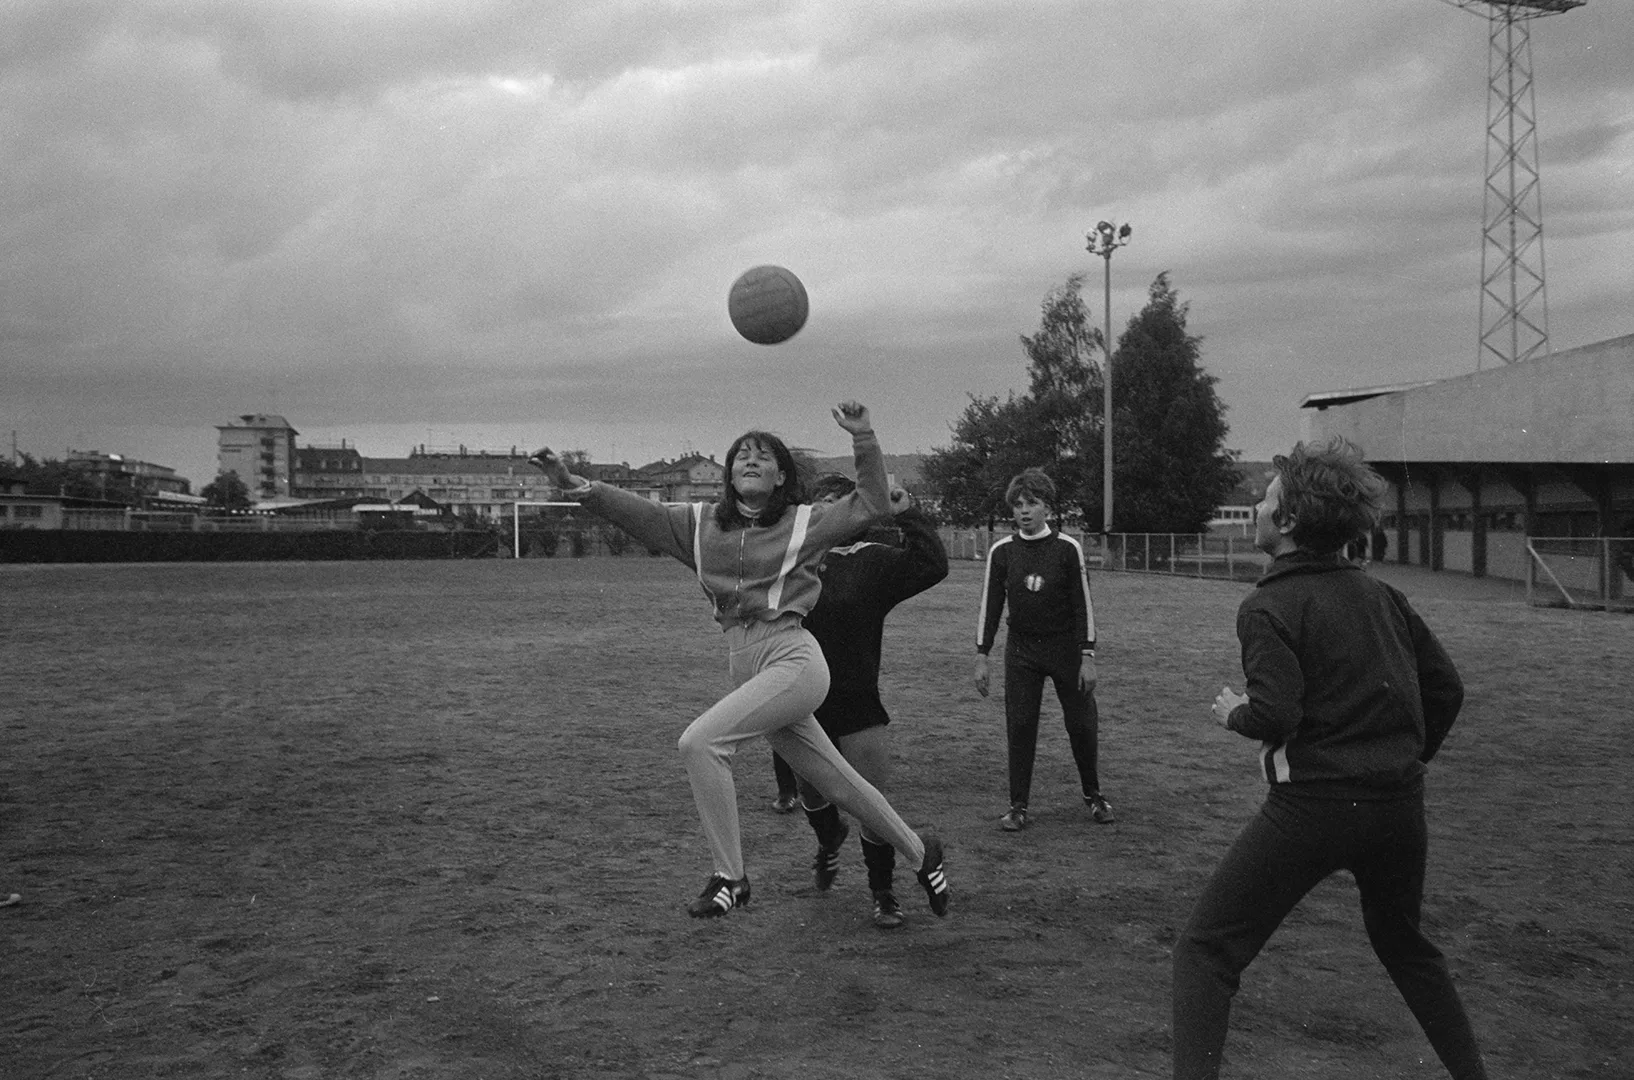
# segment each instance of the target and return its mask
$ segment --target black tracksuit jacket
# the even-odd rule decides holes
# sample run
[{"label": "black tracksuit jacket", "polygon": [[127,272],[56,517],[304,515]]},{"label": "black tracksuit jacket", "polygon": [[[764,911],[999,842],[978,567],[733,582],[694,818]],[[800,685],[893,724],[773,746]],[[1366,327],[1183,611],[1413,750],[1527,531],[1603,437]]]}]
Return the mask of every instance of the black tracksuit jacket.
[{"label": "black tracksuit jacket", "polygon": [[1464,698],[1461,679],[1447,652],[1400,591],[1376,579],[1339,554],[1324,556],[1301,551],[1277,558],[1239,608],[1237,627],[1249,701],[1230,713],[1229,729],[1265,742],[1261,757],[1265,778],[1273,785],[1291,785],[1290,792],[1340,798],[1386,798],[1417,785],[1458,715]]}]

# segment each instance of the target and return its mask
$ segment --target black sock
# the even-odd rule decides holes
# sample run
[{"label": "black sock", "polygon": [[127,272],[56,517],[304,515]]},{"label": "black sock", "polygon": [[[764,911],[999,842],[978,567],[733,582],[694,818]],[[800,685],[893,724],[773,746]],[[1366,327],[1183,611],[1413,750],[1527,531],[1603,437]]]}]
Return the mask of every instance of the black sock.
[{"label": "black sock", "polygon": [[892,889],[895,860],[895,849],[889,844],[874,843],[866,837],[861,837],[862,848],[864,860],[868,872],[869,886],[872,892],[888,891]]},{"label": "black sock", "polygon": [[827,803],[817,809],[805,809],[806,816],[820,843],[826,847],[832,847],[841,835],[842,824],[838,808],[834,803]]}]

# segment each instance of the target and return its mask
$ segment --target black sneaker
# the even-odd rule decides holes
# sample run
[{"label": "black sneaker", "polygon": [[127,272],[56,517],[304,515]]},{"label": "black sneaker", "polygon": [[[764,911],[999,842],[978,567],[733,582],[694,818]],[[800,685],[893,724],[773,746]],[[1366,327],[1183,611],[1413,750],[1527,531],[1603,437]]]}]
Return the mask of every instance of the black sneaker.
[{"label": "black sneaker", "polygon": [[749,905],[751,892],[748,876],[735,882],[718,874],[713,874],[698,898],[691,902],[687,908],[689,915],[695,918],[709,918],[723,916],[735,907],[743,907]]},{"label": "black sneaker", "polygon": [[902,926],[904,918],[900,904],[889,889],[874,892],[873,922],[879,929],[892,929]]},{"label": "black sneaker", "polygon": [[773,803],[773,810],[780,814],[789,814],[799,807],[799,799],[797,794],[779,794]]},{"label": "black sneaker", "polygon": [[1086,805],[1090,808],[1094,822],[1100,824],[1113,824],[1116,820],[1111,804],[1099,793],[1084,796]]},{"label": "black sneaker", "polygon": [[839,827],[830,844],[820,842],[812,863],[815,888],[820,891],[827,891],[835,881],[840,867],[842,847],[850,832],[850,826],[842,820]]},{"label": "black sneaker", "polygon": [[1000,819],[1000,826],[1003,831],[1016,832],[1025,829],[1030,823],[1028,811],[1025,806],[1015,806]]},{"label": "black sneaker", "polygon": [[932,913],[940,917],[945,916],[950,903],[950,891],[943,864],[943,848],[939,838],[927,835],[924,839],[925,853],[921,867],[915,874],[926,893]]}]

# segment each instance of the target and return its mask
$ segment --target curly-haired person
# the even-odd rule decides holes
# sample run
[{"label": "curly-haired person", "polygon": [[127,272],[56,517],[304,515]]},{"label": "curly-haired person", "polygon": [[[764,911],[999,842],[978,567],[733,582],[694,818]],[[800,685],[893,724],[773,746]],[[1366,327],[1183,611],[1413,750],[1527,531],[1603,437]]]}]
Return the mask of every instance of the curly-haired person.
[{"label": "curly-haired person", "polygon": [[1236,617],[1247,696],[1223,689],[1211,709],[1217,724],[1263,744],[1261,763],[1270,791],[1261,809],[1237,837],[1198,900],[1175,948],[1173,992],[1174,1077],[1178,1080],[1212,1080],[1219,1075],[1232,998],[1242,973],[1299,900],[1330,874],[1348,869],[1356,881],[1368,939],[1448,1072],[1458,1080],[1483,1080],[1487,1076],[1475,1037],[1442,953],[1421,933],[1420,920],[1427,852],[1423,776],[1462,707],[1463,683],[1447,653],[1401,592],[1373,578],[1343,555],[1345,545],[1374,526],[1386,485],[1350,444],[1337,440],[1275,457],[1276,475],[1256,509],[1256,544],[1273,559]]}]

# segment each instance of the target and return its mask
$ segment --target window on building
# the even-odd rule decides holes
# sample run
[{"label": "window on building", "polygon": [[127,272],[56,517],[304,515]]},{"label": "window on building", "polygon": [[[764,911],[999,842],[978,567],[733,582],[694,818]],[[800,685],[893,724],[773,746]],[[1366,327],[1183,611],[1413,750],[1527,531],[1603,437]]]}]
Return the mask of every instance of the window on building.
[{"label": "window on building", "polygon": [[42,519],[44,515],[44,507],[37,505],[19,505],[13,508],[14,512],[13,516],[20,520],[35,520]]}]

